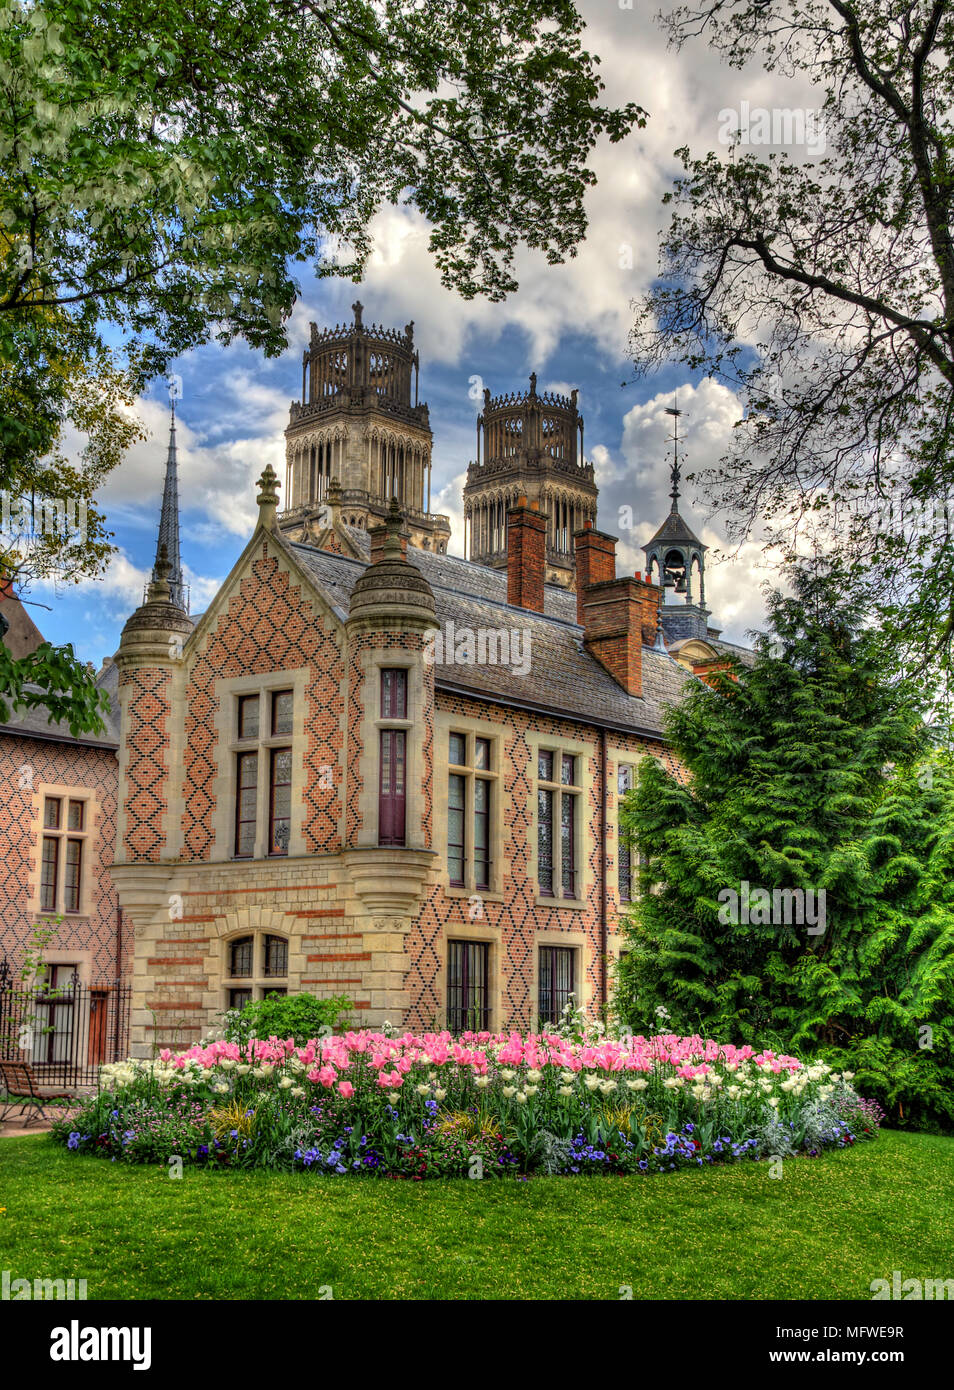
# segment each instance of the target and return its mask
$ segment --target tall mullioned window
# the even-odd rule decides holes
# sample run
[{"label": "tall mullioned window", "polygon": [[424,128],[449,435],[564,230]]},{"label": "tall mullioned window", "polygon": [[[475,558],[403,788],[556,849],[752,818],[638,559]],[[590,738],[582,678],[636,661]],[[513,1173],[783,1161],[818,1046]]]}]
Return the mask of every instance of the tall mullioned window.
[{"label": "tall mullioned window", "polygon": [[493,745],[491,739],[462,732],[450,732],[448,746],[448,875],[450,884],[486,892],[492,885],[492,821],[495,777]]},{"label": "tall mullioned window", "polygon": [[577,755],[554,750],[541,749],[538,754],[537,779],[537,870],[539,895],[546,897],[578,898],[580,886],[578,865],[579,806],[582,789],[580,782],[580,759]]},{"label": "tall mullioned window", "polygon": [[448,947],[447,1026],[452,1033],[487,1030],[490,1026],[489,984],[489,943],[449,940]]},{"label": "tall mullioned window", "polygon": [[43,832],[40,849],[40,876],[39,895],[41,912],[61,912],[68,915],[81,913],[83,904],[85,853],[89,829],[89,810],[85,799],[79,797],[45,796],[43,804]]},{"label": "tall mullioned window", "polygon": [[538,1010],[540,1023],[556,1024],[575,991],[575,951],[571,948],[542,945],[539,949],[538,970]]},{"label": "tall mullioned window", "polygon": [[238,858],[254,858],[258,844],[259,808],[267,809],[265,854],[276,856],[287,855],[291,836],[292,748],[280,742],[293,732],[294,694],[289,689],[238,696],[236,713],[236,737],[241,749],[236,754],[235,791],[234,856]]},{"label": "tall mullioned window", "polygon": [[[628,902],[632,900],[632,851],[617,817],[618,894],[621,901]],[[634,768],[629,764],[620,764],[618,768],[618,803],[633,788]]]}]

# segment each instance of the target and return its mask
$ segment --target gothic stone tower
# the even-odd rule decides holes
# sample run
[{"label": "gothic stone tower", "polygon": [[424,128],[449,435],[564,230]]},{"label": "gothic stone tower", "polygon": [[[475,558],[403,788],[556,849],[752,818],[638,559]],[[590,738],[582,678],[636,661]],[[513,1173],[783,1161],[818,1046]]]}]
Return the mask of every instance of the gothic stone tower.
[{"label": "gothic stone tower", "polygon": [[369,529],[386,519],[390,499],[394,496],[404,514],[411,544],[444,553],[450,534],[448,517],[430,513],[432,436],[427,405],[418,401],[419,357],[413,346],[413,322],[403,332],[363,323],[363,305],[354,303],[354,323],[319,331],[313,322],[309,349],[303,355],[302,400],[292,403],[286,435],[286,509],[279,519],[280,530],[292,540],[308,540],[322,520],[322,504],[333,479],[339,483],[342,521]]},{"label": "gothic stone tower", "polygon": [[573,588],[576,579],[572,536],[588,522],[595,523],[598,493],[592,464],[586,464],[583,453],[583,421],[577,410],[577,390],[568,397],[552,393],[537,394],[537,377],[532,374],[529,393],[491,397],[489,389],[484,391],[484,409],[477,422],[477,460],[469,465],[464,491],[465,551],[468,559],[496,568],[507,567],[507,514],[523,497],[547,517],[545,581]]}]

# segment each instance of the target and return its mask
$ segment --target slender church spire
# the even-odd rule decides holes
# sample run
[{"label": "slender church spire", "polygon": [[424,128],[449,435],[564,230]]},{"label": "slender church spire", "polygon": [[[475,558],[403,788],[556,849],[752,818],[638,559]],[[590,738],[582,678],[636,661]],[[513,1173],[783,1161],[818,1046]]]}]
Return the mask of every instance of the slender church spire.
[{"label": "slender church spire", "polygon": [[159,569],[164,548],[168,572],[166,576],[170,591],[170,602],[187,613],[188,608],[182,576],[179,539],[177,456],[175,422],[175,391],[170,389],[171,413],[170,433],[155,563],[152,574],[153,581],[160,580]]}]

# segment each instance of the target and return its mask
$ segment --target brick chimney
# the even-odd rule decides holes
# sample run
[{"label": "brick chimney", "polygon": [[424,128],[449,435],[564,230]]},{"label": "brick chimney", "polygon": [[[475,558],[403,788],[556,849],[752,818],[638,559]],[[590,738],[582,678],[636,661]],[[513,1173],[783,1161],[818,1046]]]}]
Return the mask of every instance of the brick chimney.
[{"label": "brick chimney", "polygon": [[547,519],[539,510],[539,504],[535,501],[528,506],[526,497],[521,497],[516,506],[508,514],[507,547],[507,601],[509,605],[541,613],[544,611],[544,587]]},{"label": "brick chimney", "polygon": [[[370,565],[380,564],[384,557],[384,545],[389,533],[387,525],[382,523],[369,529],[370,547]],[[401,546],[401,555],[403,559],[407,559],[408,531],[403,524],[399,535]]]},{"label": "brick chimney", "polygon": [[615,577],[616,538],[586,526],[574,536],[577,562],[577,619],[584,628],[584,647],[631,696],[642,696],[642,645],[652,646],[656,636],[658,611],[663,591],[642,575]]},{"label": "brick chimney", "polygon": [[583,529],[574,533],[577,583],[577,623],[584,626],[583,597],[585,588],[594,583],[615,579],[615,552],[617,538],[592,528],[591,522],[586,522]]},{"label": "brick chimney", "polygon": [[626,576],[590,584],[583,593],[584,625],[584,646],[628,694],[639,697],[642,693],[643,604],[640,590],[640,581]]},{"label": "brick chimney", "polygon": [[637,571],[635,578],[638,588],[642,617],[642,633],[644,645],[652,646],[655,642],[658,626],[658,613],[662,601],[663,591],[661,586],[653,584],[648,573],[642,575]]}]

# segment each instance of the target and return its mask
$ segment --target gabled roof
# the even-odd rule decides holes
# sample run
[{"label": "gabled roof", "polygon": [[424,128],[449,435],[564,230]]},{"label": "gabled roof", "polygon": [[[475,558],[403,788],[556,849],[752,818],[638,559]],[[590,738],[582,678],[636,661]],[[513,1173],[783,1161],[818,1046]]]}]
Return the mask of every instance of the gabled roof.
[{"label": "gabled roof", "polygon": [[[439,625],[472,629],[528,630],[530,637],[530,671],[523,677],[503,665],[435,663],[437,686],[508,704],[546,710],[577,720],[661,737],[666,708],[679,701],[686,681],[693,679],[669,654],[644,646],[642,651],[643,697],[629,696],[584,648],[582,630],[576,622],[576,596],[555,585],[545,585],[543,615],[507,605],[507,573],[448,555],[408,546],[407,556],[428,581],[434,595]],[[285,542],[340,620],[347,620],[351,591],[370,558],[370,540],[364,530],[344,527],[363,561],[297,542]]]}]

